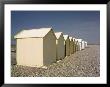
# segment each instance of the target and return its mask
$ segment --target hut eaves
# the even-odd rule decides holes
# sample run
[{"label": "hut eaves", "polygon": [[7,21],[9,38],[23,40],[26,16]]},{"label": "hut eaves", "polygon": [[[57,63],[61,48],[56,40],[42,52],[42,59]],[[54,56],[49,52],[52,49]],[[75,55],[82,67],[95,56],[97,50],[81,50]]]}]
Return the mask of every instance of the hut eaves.
[{"label": "hut eaves", "polygon": [[62,34],[62,32],[55,32],[56,38],[59,39]]},{"label": "hut eaves", "polygon": [[24,38],[35,37],[39,37],[43,38],[51,29],[52,28],[38,28],[40,29],[36,29],[26,30],[22,30],[21,32],[14,36],[14,38]]},{"label": "hut eaves", "polygon": [[82,42],[82,39],[77,39],[78,42]]},{"label": "hut eaves", "polygon": [[65,40],[70,36],[67,35],[63,35]]},{"label": "hut eaves", "polygon": [[74,38],[73,37],[69,37],[70,41]]}]

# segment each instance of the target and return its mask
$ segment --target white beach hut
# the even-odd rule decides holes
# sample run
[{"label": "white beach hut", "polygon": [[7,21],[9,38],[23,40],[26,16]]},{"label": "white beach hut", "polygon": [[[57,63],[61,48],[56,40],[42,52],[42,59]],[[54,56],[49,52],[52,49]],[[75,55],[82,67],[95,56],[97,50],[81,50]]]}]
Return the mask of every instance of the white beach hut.
[{"label": "white beach hut", "polygon": [[82,51],[85,47],[85,41],[83,39],[82,44]]},{"label": "white beach hut", "polygon": [[17,55],[16,53],[17,63],[18,65],[33,66],[39,67],[51,64],[51,63],[56,62],[56,37],[53,30],[51,29],[53,28],[39,28],[41,29],[36,29],[24,30],[19,33],[16,36],[15,34],[16,41]]},{"label": "white beach hut", "polygon": [[78,51],[78,41],[75,37],[75,52]]},{"label": "white beach hut", "polygon": [[77,39],[79,44],[78,47],[79,52],[81,49],[82,51],[82,39]]},{"label": "white beach hut", "polygon": [[73,53],[75,53],[75,38],[73,38]]},{"label": "white beach hut", "polygon": [[74,43],[73,42],[73,37],[69,37],[70,41],[70,55],[73,54],[73,47]]},{"label": "white beach hut", "polygon": [[63,35],[65,40],[64,42],[65,46],[65,56],[69,56],[70,54],[70,48],[69,44],[70,44],[69,36],[67,35]]},{"label": "white beach hut", "polygon": [[87,41],[85,41],[85,47],[87,47]]},{"label": "white beach hut", "polygon": [[63,59],[65,56],[65,47],[63,33],[61,32],[56,32],[55,34],[57,39],[56,40],[56,50],[57,48],[56,52],[56,56],[57,60]]}]

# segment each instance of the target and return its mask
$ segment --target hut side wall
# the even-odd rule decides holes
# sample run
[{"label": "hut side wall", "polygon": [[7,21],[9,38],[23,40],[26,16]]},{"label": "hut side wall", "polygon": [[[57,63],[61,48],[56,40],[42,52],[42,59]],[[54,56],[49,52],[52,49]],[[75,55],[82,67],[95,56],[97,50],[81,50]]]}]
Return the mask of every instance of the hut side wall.
[{"label": "hut side wall", "polygon": [[78,42],[78,51],[80,51],[80,42]]},{"label": "hut side wall", "polygon": [[76,45],[76,51],[79,51],[79,44],[77,40]]},{"label": "hut side wall", "polygon": [[54,62],[56,62],[56,39],[53,32],[51,31],[44,37],[43,44],[43,50],[44,48],[43,53],[43,61],[44,65],[48,65]]},{"label": "hut side wall", "polygon": [[70,45],[69,47],[70,43],[69,37],[65,42],[65,56],[69,56],[70,54]]},{"label": "hut side wall", "polygon": [[75,39],[75,52],[78,51],[78,43]]},{"label": "hut side wall", "polygon": [[38,67],[43,65],[43,39],[41,38],[26,38],[22,39],[17,39],[17,63],[18,65],[33,66],[38,66]]},{"label": "hut side wall", "polygon": [[75,40],[73,40],[73,53],[75,53]]},{"label": "hut side wall", "polygon": [[73,54],[73,40],[71,40],[70,43],[70,54]]},{"label": "hut side wall", "polygon": [[57,60],[63,59],[65,56],[65,50],[64,39],[65,38],[61,37],[60,38],[56,40],[56,49],[57,47],[56,54]]},{"label": "hut side wall", "polygon": [[82,49],[84,49],[85,48],[84,43],[84,41],[82,41]]},{"label": "hut side wall", "polygon": [[79,50],[83,49],[80,47],[82,47],[82,43],[80,41],[79,44]]}]

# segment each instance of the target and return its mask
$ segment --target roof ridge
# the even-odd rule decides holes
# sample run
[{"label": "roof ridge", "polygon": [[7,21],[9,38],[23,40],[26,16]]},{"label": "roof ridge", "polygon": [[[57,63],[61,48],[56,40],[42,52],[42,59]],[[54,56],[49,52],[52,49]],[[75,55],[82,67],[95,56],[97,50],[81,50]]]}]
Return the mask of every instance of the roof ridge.
[{"label": "roof ridge", "polygon": [[37,29],[33,29],[27,30],[23,30],[17,34],[16,33],[15,38],[19,38],[32,37],[43,37],[52,29],[50,28],[41,28]]}]

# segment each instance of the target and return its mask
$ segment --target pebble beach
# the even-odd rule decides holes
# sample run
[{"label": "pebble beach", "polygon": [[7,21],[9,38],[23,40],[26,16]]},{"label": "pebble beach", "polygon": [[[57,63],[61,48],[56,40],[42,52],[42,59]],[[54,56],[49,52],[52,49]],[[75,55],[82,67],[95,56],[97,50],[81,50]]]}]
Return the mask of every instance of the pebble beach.
[{"label": "pebble beach", "polygon": [[11,76],[14,77],[99,77],[100,75],[100,45],[87,45],[89,46],[84,49],[85,50],[78,51],[75,53],[69,56],[68,56],[61,60],[48,66],[44,66],[40,68],[35,67],[31,67],[27,66],[16,65],[16,54],[15,52],[11,52]]}]

